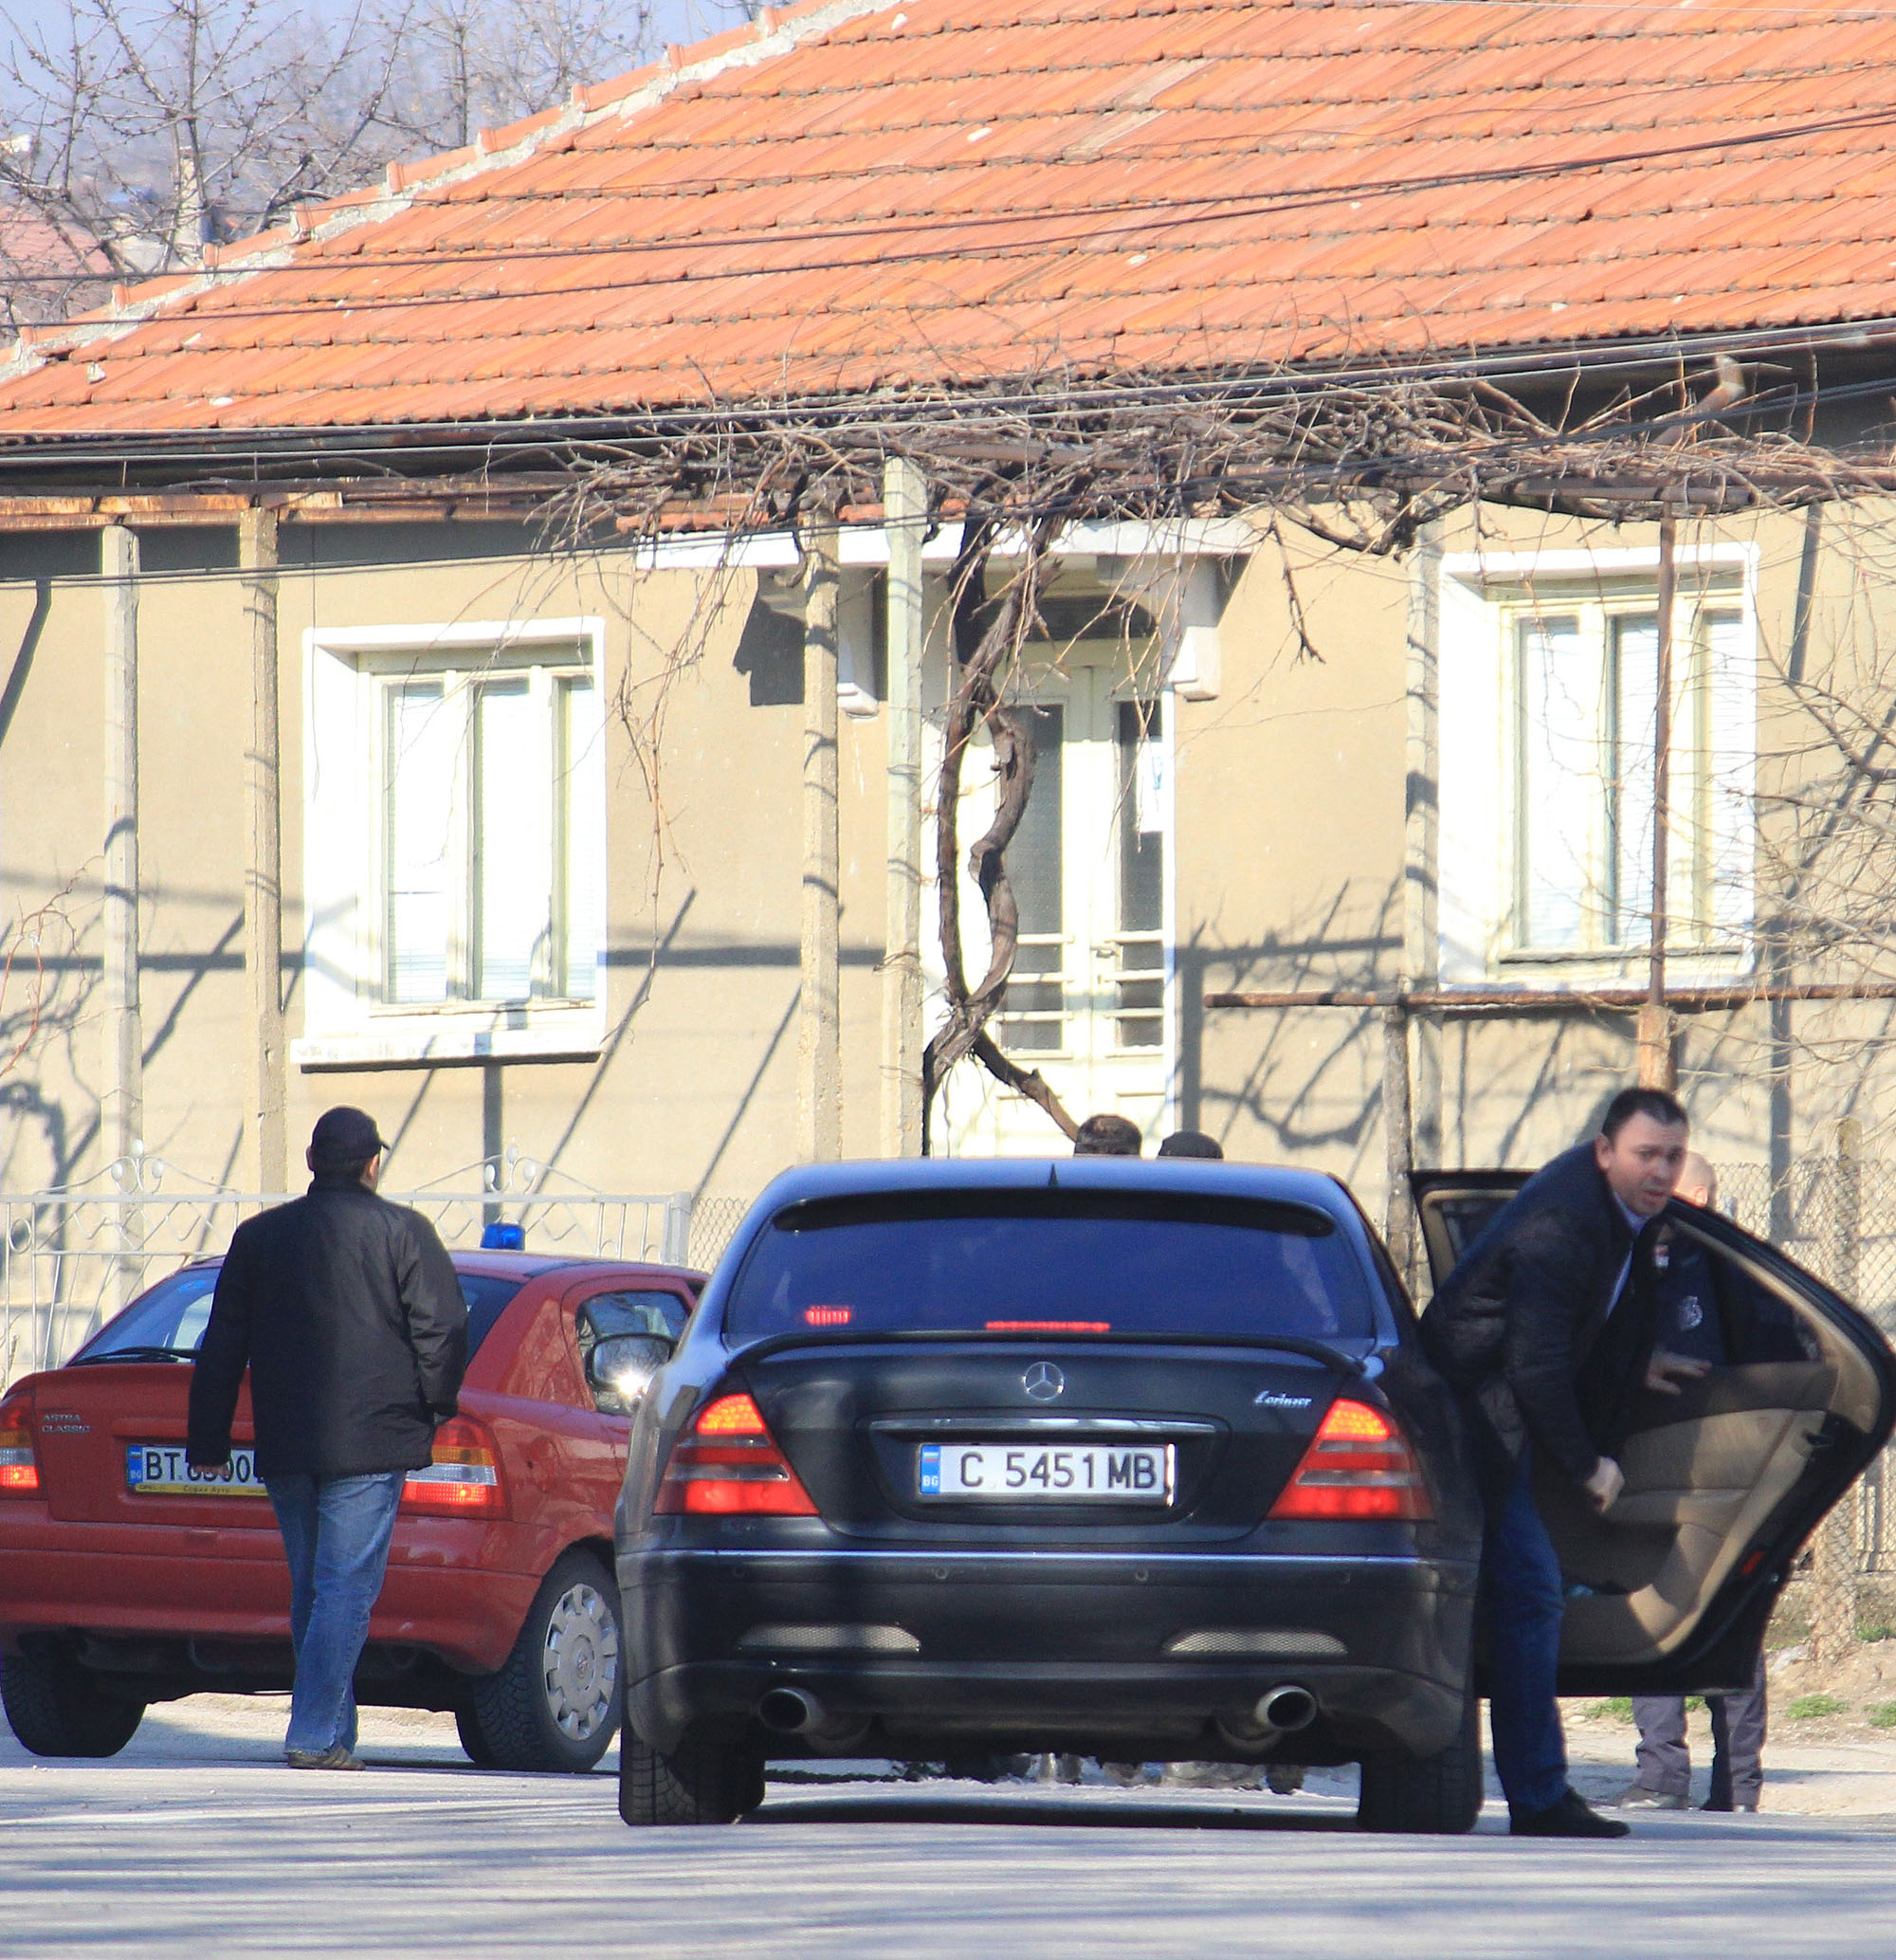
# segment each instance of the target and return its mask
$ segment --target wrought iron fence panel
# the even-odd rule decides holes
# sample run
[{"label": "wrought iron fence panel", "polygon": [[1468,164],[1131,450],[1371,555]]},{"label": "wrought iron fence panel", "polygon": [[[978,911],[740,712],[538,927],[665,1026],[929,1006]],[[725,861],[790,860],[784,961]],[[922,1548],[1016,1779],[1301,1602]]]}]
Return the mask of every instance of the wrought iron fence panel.
[{"label": "wrought iron fence panel", "polygon": [[[22,1196],[0,1194],[0,1385],[30,1371],[58,1365],[107,1319],[144,1288],[192,1260],[220,1255],[242,1220],[293,1194],[241,1193],[196,1178],[153,1154],[119,1159],[88,1181]],[[616,1194],[598,1191],[514,1150],[409,1190],[383,1194],[428,1216],[450,1249],[476,1247],[489,1224],[520,1224],[528,1252],[683,1264],[694,1263],[702,1247],[720,1250],[743,1212],[739,1200],[712,1200],[695,1215],[691,1194]]]}]

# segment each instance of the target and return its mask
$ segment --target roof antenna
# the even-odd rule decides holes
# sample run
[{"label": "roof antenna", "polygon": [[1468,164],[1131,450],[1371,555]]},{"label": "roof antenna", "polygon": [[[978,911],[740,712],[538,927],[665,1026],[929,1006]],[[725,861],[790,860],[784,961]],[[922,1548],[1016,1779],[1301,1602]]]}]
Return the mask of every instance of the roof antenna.
[{"label": "roof antenna", "polygon": [[1057,1163],[1049,1163],[1048,1177],[1048,1188],[1058,1189],[1057,1167]]}]

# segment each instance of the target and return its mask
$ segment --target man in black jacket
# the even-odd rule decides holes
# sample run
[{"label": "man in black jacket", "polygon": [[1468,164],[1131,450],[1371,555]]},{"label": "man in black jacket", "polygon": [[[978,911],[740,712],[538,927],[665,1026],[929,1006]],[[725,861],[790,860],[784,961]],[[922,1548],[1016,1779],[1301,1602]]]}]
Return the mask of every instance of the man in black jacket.
[{"label": "man in black jacket", "polygon": [[467,1313],[457,1277],[438,1236],[423,1217],[375,1196],[385,1146],[372,1119],[356,1108],[337,1108],[319,1119],[305,1158],[314,1179],[305,1197],[265,1212],[237,1228],[219,1276],[191,1389],[188,1455],[192,1465],[219,1467],[228,1460],[233,1412],[246,1365],[250,1373],[258,1472],[269,1492],[291,1571],[291,1625],[297,1666],[285,1756],[292,1768],[357,1769],[353,1676],[384,1578],[397,1505],[407,1473],[429,1464],[434,1428],[454,1414],[465,1359]]},{"label": "man in black jacket", "polygon": [[1428,1346],[1470,1416],[1489,1513],[1484,1559],[1495,1760],[1516,1835],[1616,1837],[1628,1826],[1595,1814],[1568,1784],[1556,1686],[1565,1582],[1534,1495],[1530,1465],[1541,1458],[1582,1488],[1601,1511],[1610,1507],[1625,1481],[1614,1457],[1639,1387],[1677,1393],[1676,1381],[1703,1374],[1705,1364],[1654,1349],[1651,1228],[1672,1193],[1687,1150],[1687,1121],[1677,1100],[1662,1090],[1634,1088],[1613,1097],[1595,1140],[1557,1158],[1527,1182],[1465,1252],[1424,1317]]}]

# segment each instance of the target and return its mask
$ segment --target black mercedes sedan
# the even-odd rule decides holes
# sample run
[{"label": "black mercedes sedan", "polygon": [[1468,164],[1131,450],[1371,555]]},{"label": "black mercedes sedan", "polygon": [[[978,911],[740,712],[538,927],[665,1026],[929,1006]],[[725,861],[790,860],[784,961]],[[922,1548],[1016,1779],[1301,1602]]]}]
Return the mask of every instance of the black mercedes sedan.
[{"label": "black mercedes sedan", "polygon": [[[1130,1759],[1361,1765],[1359,1822],[1381,1831],[1466,1831],[1482,1804],[1474,1622],[1482,1523],[1467,1440],[1396,1273],[1344,1186],[1322,1175],[1194,1160],[1073,1159],[845,1163],[789,1172],[766,1189],[720,1262],[676,1352],[627,1355],[629,1370],[656,1368],[640,1399],[616,1531],[627,1664],[619,1808],[629,1825],[731,1822],[762,1803],[767,1761],[821,1755],[945,1760],[1046,1750]],[[1673,1692],[1736,1684],[1799,1545],[1890,1432],[1896,1378],[1882,1336],[1837,1296],[1731,1225],[1675,1202],[1668,1227],[1698,1239],[1774,1343],[1640,1417],[1624,1456],[1629,1488],[1608,1518],[1549,1518],[1574,1576],[1562,1692]],[[1416,1194],[1437,1268],[1519,1180],[1440,1177]]]},{"label": "black mercedes sedan", "polygon": [[1482,1793],[1468,1668],[1481,1521],[1466,1447],[1395,1275],[1345,1189],[1327,1177],[1189,1161],[1082,1160],[866,1163],[792,1172],[769,1187],[727,1254],[677,1355],[656,1379],[635,1424],[618,1545],[630,1668],[621,1808],[629,1823],[728,1821],[759,1804],[766,1758],[830,1753],[948,1759],[984,1752],[1064,1750],[1125,1760],[1363,1762],[1363,1816],[1387,1828],[1467,1829]]}]

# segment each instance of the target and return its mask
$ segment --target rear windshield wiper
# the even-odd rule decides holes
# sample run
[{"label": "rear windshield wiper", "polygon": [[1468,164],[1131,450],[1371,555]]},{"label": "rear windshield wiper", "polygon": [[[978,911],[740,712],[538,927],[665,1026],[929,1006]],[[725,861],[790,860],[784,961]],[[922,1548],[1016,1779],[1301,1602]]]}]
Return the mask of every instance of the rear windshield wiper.
[{"label": "rear windshield wiper", "polygon": [[79,1356],[66,1365],[71,1366],[126,1362],[174,1361],[194,1363],[198,1356],[197,1349],[154,1345],[135,1345]]}]

